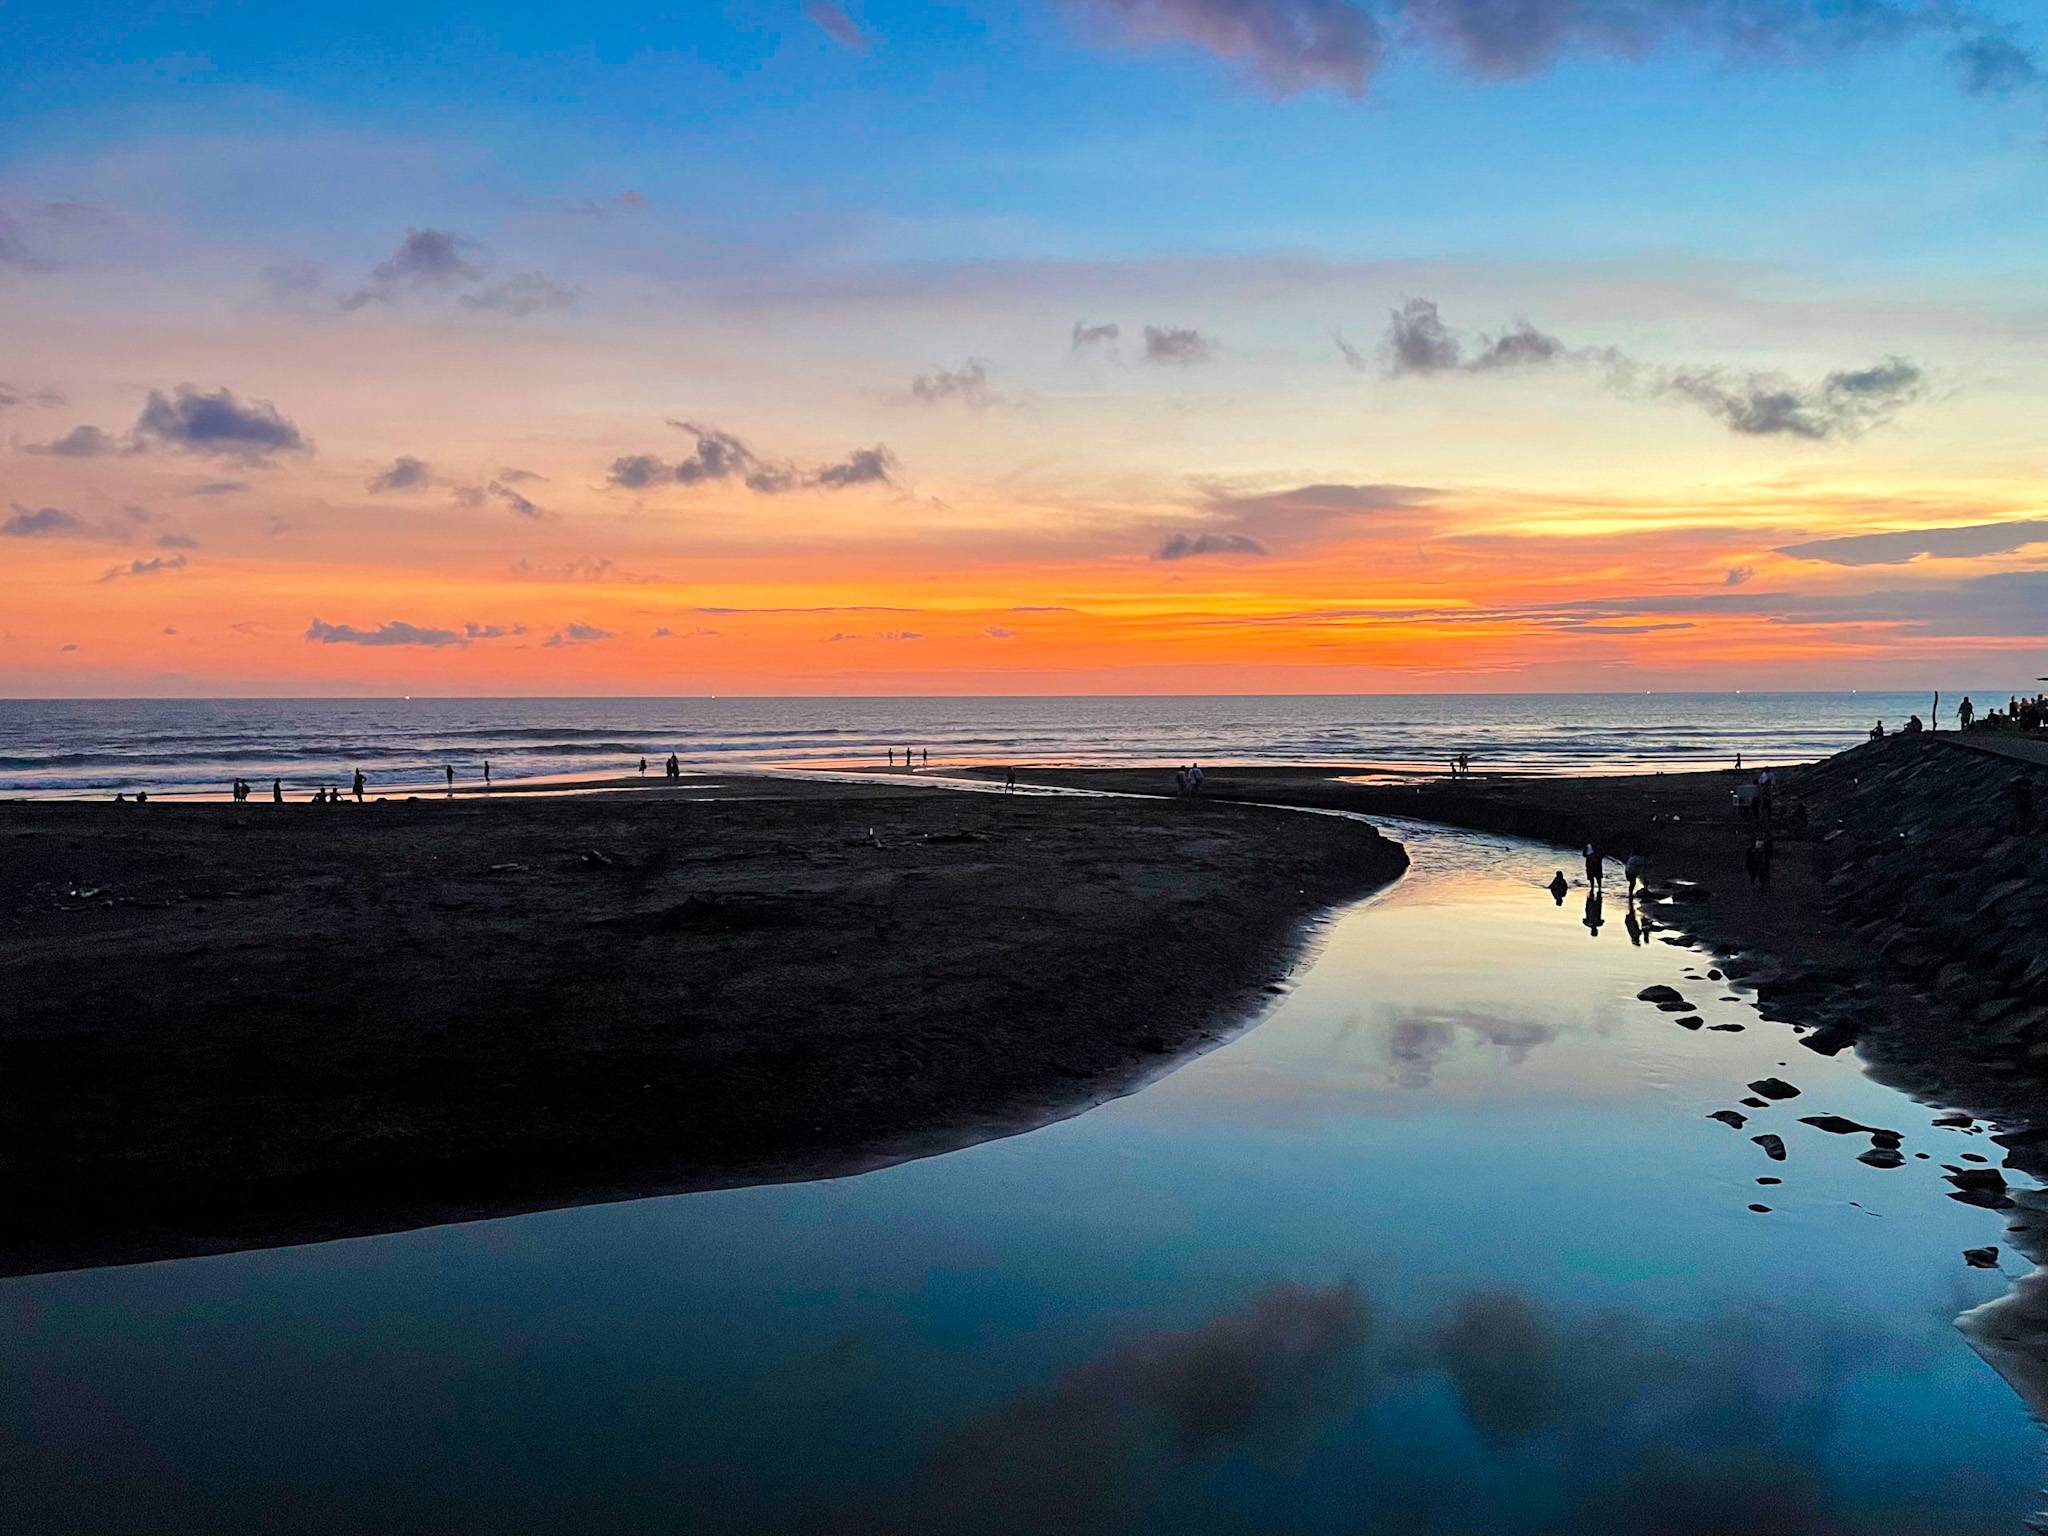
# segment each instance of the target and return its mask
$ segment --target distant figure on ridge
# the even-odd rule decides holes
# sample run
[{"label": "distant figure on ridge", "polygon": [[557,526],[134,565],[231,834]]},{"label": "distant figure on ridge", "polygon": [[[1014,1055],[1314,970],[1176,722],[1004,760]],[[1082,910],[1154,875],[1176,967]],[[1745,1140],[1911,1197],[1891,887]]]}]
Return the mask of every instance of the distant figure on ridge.
[{"label": "distant figure on ridge", "polygon": [[1885,739],[1886,734],[1883,722],[1881,718],[1875,722],[1869,736],[1869,740],[1876,741]]},{"label": "distant figure on ridge", "polygon": [[1918,714],[1912,714],[1903,728],[1903,734],[1919,734],[1925,729]]},{"label": "distant figure on ridge", "polygon": [[1743,767],[1743,758],[1742,753],[1738,750],[1735,755],[1734,767],[1737,772],[1741,771]]},{"label": "distant figure on ridge", "polygon": [[1561,869],[1555,872],[1547,887],[1556,904],[1561,907],[1565,896],[1568,890],[1568,882]]},{"label": "distant figure on ridge", "polygon": [[1603,859],[1595,844],[1590,842],[1585,845],[1583,852],[1584,869],[1589,886],[1597,891],[1603,886]]},{"label": "distant figure on ridge", "polygon": [[929,747],[921,749],[921,766],[929,766]]},{"label": "distant figure on ridge", "polygon": [[354,797],[359,804],[363,802],[366,781],[363,773],[359,768],[354,771],[352,785]]}]

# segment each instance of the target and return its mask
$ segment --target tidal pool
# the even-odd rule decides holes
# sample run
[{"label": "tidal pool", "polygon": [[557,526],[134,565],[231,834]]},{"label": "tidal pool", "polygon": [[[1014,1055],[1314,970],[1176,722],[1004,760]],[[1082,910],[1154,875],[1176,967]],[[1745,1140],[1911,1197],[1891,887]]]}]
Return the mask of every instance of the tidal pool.
[{"label": "tidal pool", "polygon": [[[2013,1533],[2041,1503],[2042,1438],[2015,1396],[1955,1330],[1956,1315],[2004,1291],[2001,1273],[1966,1267],[1961,1250],[2005,1241],[1998,1216],[1948,1199],[1938,1163],[2000,1150],[1760,1020],[1738,989],[1701,978],[1709,958],[1627,931],[1618,899],[1591,929],[1580,889],[1558,907],[1541,887],[1565,854],[1499,839],[1400,824],[1414,869],[1391,889],[1332,918],[1296,984],[1255,1027],[1130,1096],[1032,1133],[852,1178],[648,1200],[273,1251],[0,1283],[0,1523],[11,1531],[860,1532],[877,1531],[1559,1533]],[[1867,1141],[1799,1123],[1829,1113],[1903,1133],[1904,1167],[1863,1165]],[[1635,996],[1652,982],[1678,987],[1709,1026],[1690,1031]],[[1745,1084],[1774,1075],[1801,1095],[1748,1109]],[[1788,1155],[1772,1162],[1750,1136],[1781,1135]]]}]

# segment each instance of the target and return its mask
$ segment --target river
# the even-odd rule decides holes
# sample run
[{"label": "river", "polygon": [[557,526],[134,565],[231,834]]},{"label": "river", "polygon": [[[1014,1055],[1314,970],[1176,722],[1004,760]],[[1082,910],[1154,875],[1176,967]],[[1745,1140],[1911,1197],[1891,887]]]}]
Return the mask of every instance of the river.
[{"label": "river", "polygon": [[[899,1530],[1423,1533],[2014,1532],[2041,1502],[2041,1432],[1954,1326],[1958,1314],[2005,1291],[2005,1275],[1965,1265],[1961,1250],[2004,1241],[1997,1215],[1950,1199],[1939,1165],[2000,1150],[1759,1019],[1747,993],[1702,976],[1710,960],[1650,932],[1634,943],[1616,899],[1593,928],[1577,891],[1559,907],[1540,886],[1565,856],[1529,843],[1388,823],[1414,859],[1406,879],[1329,919],[1291,987],[1254,1026],[1126,1097],[1030,1133],[850,1178],[628,1202],[301,1247],[0,1283],[0,1494],[10,1531],[862,1532]],[[1823,1113],[1901,1132],[1903,1167],[1860,1163],[1869,1141],[1801,1123]],[[1708,1027],[1687,1029],[1636,996],[1653,982],[1680,988]],[[1746,1084],[1773,1076],[1800,1096],[1745,1108]],[[1782,1136],[1778,1162],[1750,1137]]]}]

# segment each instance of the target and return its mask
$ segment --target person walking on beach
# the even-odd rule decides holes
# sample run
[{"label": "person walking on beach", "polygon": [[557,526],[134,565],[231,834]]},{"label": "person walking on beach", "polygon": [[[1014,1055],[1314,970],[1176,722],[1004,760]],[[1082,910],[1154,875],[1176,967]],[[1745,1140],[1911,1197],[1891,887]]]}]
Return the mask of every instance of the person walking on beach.
[{"label": "person walking on beach", "polygon": [[1188,780],[1190,792],[1196,795],[1200,795],[1203,773],[1198,763],[1192,763],[1189,768]]},{"label": "person walking on beach", "polygon": [[647,768],[647,760],[643,755],[638,762],[638,771],[640,775],[644,776]]},{"label": "person walking on beach", "polygon": [[1646,892],[1645,860],[1641,852],[1631,853],[1625,862],[1624,867],[1628,901],[1633,902],[1638,884],[1643,883]]},{"label": "person walking on beach", "polygon": [[1547,887],[1557,906],[1561,907],[1565,896],[1568,890],[1568,882],[1561,869],[1555,872]]},{"label": "person walking on beach", "polygon": [[927,746],[926,748],[921,749],[921,755],[920,766],[929,766],[929,750]]},{"label": "person walking on beach", "polygon": [[272,796],[273,803],[282,804],[284,799],[282,792],[281,779],[274,778]]},{"label": "person walking on beach", "polygon": [[450,765],[444,765],[444,770],[446,781],[448,791],[452,792],[455,776],[455,772],[451,763]]},{"label": "person walking on beach", "polygon": [[680,762],[678,757],[673,751],[669,756],[666,767],[667,777],[672,780],[680,780]]},{"label": "person walking on beach", "polygon": [[1015,791],[1017,786],[1016,771],[1014,767],[1009,767],[1006,771],[1006,777],[1004,787],[1006,793]]},{"label": "person walking on beach", "polygon": [[1188,770],[1184,765],[1176,769],[1176,794],[1184,796],[1188,790]]},{"label": "person walking on beach", "polygon": [[1589,887],[1596,891],[1602,888],[1603,880],[1603,859],[1595,844],[1589,842],[1584,846],[1583,859],[1585,872]]},{"label": "person walking on beach", "polygon": [[365,776],[359,768],[354,771],[352,785],[354,797],[359,805],[363,803],[365,786]]},{"label": "person walking on beach", "polygon": [[885,749],[888,766],[893,769],[895,766],[895,752],[893,746]]},{"label": "person walking on beach", "polygon": [[1970,728],[1975,715],[1975,707],[1969,696],[1965,695],[1958,706],[1957,713],[1960,730],[1967,732]]},{"label": "person walking on beach", "polygon": [[486,784],[487,788],[490,786],[492,777],[490,760],[484,760],[482,764],[483,777]]}]

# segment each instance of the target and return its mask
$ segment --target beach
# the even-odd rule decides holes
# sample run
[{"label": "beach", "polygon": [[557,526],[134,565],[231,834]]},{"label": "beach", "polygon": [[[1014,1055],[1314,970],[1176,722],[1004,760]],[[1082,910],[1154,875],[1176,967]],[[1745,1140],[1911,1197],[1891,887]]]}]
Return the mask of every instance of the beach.
[{"label": "beach", "polygon": [[843,1173],[1039,1124],[1130,1088],[1250,1020],[1297,959],[1315,916],[1397,877],[1406,859],[1363,823],[1218,804],[956,793],[881,777],[853,784],[745,777],[606,793],[374,800],[364,805],[4,803],[0,819],[12,930],[0,970],[0,1163],[5,1188],[0,1270],[23,1272],[314,1239],[660,1191]]}]

